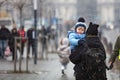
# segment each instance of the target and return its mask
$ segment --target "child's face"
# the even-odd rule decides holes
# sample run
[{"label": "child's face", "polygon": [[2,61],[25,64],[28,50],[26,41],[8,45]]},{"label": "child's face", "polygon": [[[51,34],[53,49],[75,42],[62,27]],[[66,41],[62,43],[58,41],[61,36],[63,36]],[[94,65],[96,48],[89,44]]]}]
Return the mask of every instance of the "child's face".
[{"label": "child's face", "polygon": [[78,28],[77,26],[76,32],[79,34],[83,34],[85,32],[85,28],[80,26]]}]

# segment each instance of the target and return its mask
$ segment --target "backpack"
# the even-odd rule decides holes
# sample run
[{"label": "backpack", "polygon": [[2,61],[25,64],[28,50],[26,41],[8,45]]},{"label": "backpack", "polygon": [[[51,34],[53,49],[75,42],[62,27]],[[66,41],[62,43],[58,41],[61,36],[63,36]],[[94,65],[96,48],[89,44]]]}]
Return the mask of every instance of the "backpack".
[{"label": "backpack", "polygon": [[94,61],[98,63],[104,60],[103,58],[105,57],[102,55],[102,50],[99,48],[90,48],[90,53],[88,54],[91,58],[92,57],[93,60],[96,60]]}]

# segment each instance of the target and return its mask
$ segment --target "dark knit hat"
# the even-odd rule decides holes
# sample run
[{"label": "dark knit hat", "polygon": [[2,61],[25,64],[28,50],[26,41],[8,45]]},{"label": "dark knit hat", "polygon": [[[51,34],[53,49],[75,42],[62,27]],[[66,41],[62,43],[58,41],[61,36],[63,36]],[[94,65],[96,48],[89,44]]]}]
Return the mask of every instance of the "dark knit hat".
[{"label": "dark knit hat", "polygon": [[89,25],[89,26],[86,32],[87,35],[98,35],[98,29],[99,25],[97,24],[93,24],[91,21]]},{"label": "dark knit hat", "polygon": [[78,20],[78,22],[85,22],[85,19],[83,17],[79,17]]},{"label": "dark knit hat", "polygon": [[75,25],[75,32],[77,28],[80,27],[80,26],[85,28],[86,30],[86,24],[81,22],[77,22]]}]

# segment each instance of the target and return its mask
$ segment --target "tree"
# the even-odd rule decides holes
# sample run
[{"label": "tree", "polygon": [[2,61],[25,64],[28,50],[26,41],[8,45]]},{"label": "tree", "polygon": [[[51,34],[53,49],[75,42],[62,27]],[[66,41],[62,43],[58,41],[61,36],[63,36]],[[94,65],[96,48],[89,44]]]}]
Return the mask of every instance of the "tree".
[{"label": "tree", "polygon": [[[14,9],[15,8],[19,13],[20,27],[23,26],[24,20],[24,14],[26,13],[23,12],[26,7],[29,7],[33,5],[31,5],[32,1],[33,0],[8,0],[11,5],[11,7],[12,5]],[[28,13],[27,12],[27,14],[28,14]]]}]

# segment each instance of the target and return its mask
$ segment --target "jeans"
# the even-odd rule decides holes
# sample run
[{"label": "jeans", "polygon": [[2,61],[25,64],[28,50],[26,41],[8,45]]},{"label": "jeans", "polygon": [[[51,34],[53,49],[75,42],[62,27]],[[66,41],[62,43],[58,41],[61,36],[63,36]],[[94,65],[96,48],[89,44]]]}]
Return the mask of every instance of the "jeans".
[{"label": "jeans", "polygon": [[0,57],[4,58],[4,53],[6,48],[8,44],[7,42],[9,41],[6,40],[0,40]]}]

